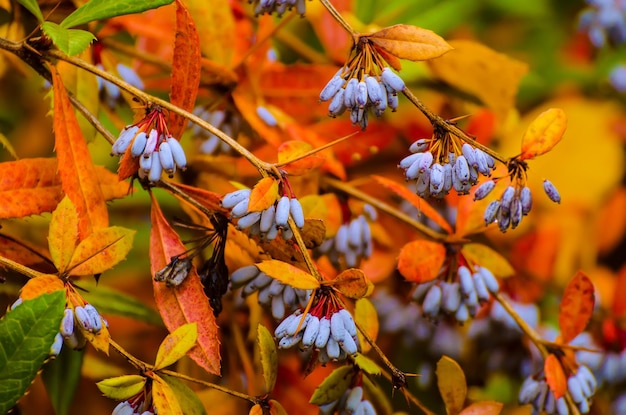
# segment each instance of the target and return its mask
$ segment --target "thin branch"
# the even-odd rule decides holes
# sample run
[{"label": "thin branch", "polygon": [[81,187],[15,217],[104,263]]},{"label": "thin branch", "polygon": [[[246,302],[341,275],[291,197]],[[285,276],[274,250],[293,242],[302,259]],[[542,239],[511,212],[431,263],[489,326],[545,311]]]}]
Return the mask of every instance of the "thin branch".
[{"label": "thin branch", "polygon": [[332,16],[352,37],[354,39],[358,38],[358,34],[351,26],[343,17],[334,7],[329,0],[319,0],[322,4],[329,12]]}]

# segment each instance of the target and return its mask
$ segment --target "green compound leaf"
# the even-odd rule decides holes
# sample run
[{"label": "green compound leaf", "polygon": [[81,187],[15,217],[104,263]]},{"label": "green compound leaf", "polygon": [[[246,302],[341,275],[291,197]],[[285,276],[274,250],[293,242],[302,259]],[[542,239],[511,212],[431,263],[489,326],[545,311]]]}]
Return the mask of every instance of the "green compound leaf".
[{"label": "green compound leaf", "polygon": [[66,302],[65,291],[56,291],[24,302],[6,315],[0,322],[0,380],[0,413],[7,413],[24,393],[48,356],[55,337],[58,332]]},{"label": "green compound leaf", "polygon": [[77,388],[81,378],[81,371],[84,354],[84,350],[78,351],[73,350],[67,347],[63,347],[60,354],[52,361],[45,365],[43,370],[42,377],[53,406],[57,415],[67,415],[71,405]]},{"label": "green compound leaf", "polygon": [[257,337],[260,354],[261,364],[266,387],[265,392],[269,393],[273,390],[277,376],[277,369],[278,359],[276,346],[272,335],[266,327],[259,323],[257,330],[258,339]]},{"label": "green compound leaf", "polygon": [[29,11],[37,18],[39,22],[43,22],[44,19],[42,13],[36,0],[17,0],[19,4],[23,6]]},{"label": "green compound leaf", "polygon": [[178,400],[182,411],[186,415],[206,415],[207,413],[205,407],[198,397],[199,396],[180,380],[172,376],[161,374],[161,378],[165,381],[174,393]]},{"label": "green compound leaf", "polygon": [[351,384],[354,378],[355,372],[352,366],[341,366],[333,371],[315,390],[309,402],[315,405],[323,405],[340,399],[344,393]]},{"label": "green compound leaf", "polygon": [[62,28],[70,28],[96,20],[100,20],[123,15],[138,13],[148,10],[157,8],[166,5],[171,4],[174,0],[145,0],[141,1],[131,0],[118,0],[114,1],[108,0],[91,0],[76,10],[61,22]]},{"label": "green compound leaf", "polygon": [[53,42],[58,48],[70,56],[79,54],[85,50],[95,38],[93,34],[87,31],[74,29],[67,29],[51,22],[43,22],[42,27],[44,32]]}]

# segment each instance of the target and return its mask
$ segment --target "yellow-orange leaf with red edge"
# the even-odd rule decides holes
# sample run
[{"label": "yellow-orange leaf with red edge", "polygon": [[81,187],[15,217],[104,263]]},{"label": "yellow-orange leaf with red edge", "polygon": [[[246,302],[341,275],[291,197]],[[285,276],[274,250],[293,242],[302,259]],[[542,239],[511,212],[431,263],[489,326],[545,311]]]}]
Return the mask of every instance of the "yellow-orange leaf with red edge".
[{"label": "yellow-orange leaf with red edge", "polygon": [[446,250],[443,244],[426,240],[418,240],[407,243],[401,250],[398,257],[398,271],[409,281],[420,283],[431,281],[436,277],[446,258]]},{"label": "yellow-orange leaf with red edge", "polygon": [[[153,288],[157,307],[167,328],[171,332],[184,324],[194,322],[198,323],[198,336],[197,345],[189,351],[189,356],[199,365],[210,373],[220,375],[220,361],[218,329],[213,311],[206,296],[196,269],[193,266],[187,277],[180,286],[170,288],[164,283],[153,281]],[[152,204],[151,216],[152,226],[150,237],[150,259],[152,275],[161,270],[168,264],[173,256],[181,254],[186,250],[179,237],[164,217],[155,197],[151,194]]]},{"label": "yellow-orange leaf with red edge", "polygon": [[582,271],[578,271],[568,284],[562,296],[559,313],[559,325],[561,333],[561,340],[563,344],[567,344],[582,332],[586,326],[593,312],[595,302],[594,287],[591,281]]},{"label": "yellow-orange leaf with red edge", "polygon": [[465,258],[471,262],[472,264],[486,268],[496,276],[502,278],[509,277],[515,274],[515,270],[505,257],[488,246],[478,243],[470,243],[463,245],[461,252]]},{"label": "yellow-orange leaf with red edge", "polygon": [[343,295],[352,299],[360,299],[370,294],[373,289],[373,285],[367,278],[362,270],[354,268],[350,268],[342,272],[331,281],[331,285]]},{"label": "yellow-orange leaf with red edge", "polygon": [[[194,107],[200,80],[201,66],[199,36],[193,19],[184,3],[180,0],[176,0],[176,32],[173,55],[170,98],[171,103],[187,111],[192,111]],[[173,112],[170,112],[169,121],[169,133],[178,140],[182,134],[187,123],[185,118]]]},{"label": "yellow-orange leaf with red edge", "polygon": [[281,167],[283,169],[292,175],[302,175],[320,166],[324,163],[325,159],[319,155],[313,154],[302,158],[302,159],[289,163],[288,162],[302,156],[307,153],[313,150],[313,146],[309,142],[291,140],[284,143],[278,148],[278,162],[279,164],[288,163]]},{"label": "yellow-orange leaf with red edge", "polygon": [[54,101],[54,115],[55,149],[57,153],[59,173],[64,193],[71,199],[76,208],[79,219],[79,239],[81,240],[87,237],[94,229],[108,227],[108,212],[103,193],[99,185],[97,173],[81,131],[75,114],[59,74],[54,66],[50,66],[53,83]]},{"label": "yellow-orange leaf with red edge", "polygon": [[471,404],[467,407],[462,410],[459,415],[497,415],[501,413],[503,407],[503,403],[498,402],[494,401],[483,401],[477,402]]},{"label": "yellow-orange leaf with red edge", "polygon": [[152,386],[152,397],[154,406],[157,413],[172,415],[184,415],[177,397],[170,386],[162,378],[155,374],[152,377],[153,381]]},{"label": "yellow-orange leaf with red edge", "polygon": [[75,250],[67,269],[71,275],[81,276],[86,275],[100,274],[110,269],[126,258],[126,256],[131,249],[134,235],[136,231],[121,227],[115,226],[96,230],[91,235],[79,243]]},{"label": "yellow-orange leaf with red edge", "polygon": [[453,49],[445,40],[435,33],[429,30],[409,25],[400,24],[388,27],[369,35],[364,36],[377,46],[397,58],[415,61],[421,61],[436,58]]},{"label": "yellow-orange leaf with red edge", "polygon": [[567,388],[567,379],[562,366],[558,358],[553,354],[549,354],[544,363],[544,370],[547,384],[555,396],[556,400],[565,395]]},{"label": "yellow-orange leaf with red edge", "polygon": [[279,183],[274,177],[265,177],[256,184],[251,191],[248,206],[248,212],[257,212],[265,210],[274,204],[278,197]]},{"label": "yellow-orange leaf with red edge", "polygon": [[459,414],[463,407],[467,393],[467,386],[465,376],[463,371],[457,362],[446,356],[442,356],[438,362],[436,367],[437,385],[445,405],[446,409],[448,415],[455,415]]},{"label": "yellow-orange leaf with red edge", "polygon": [[70,199],[66,196],[62,200],[52,214],[52,218],[49,226],[48,243],[51,258],[57,270],[62,271],[66,270],[71,260],[78,242],[78,215],[74,206]]},{"label": "yellow-orange leaf with red edge", "polygon": [[29,279],[20,291],[20,298],[27,300],[36,298],[43,294],[66,289],[63,282],[57,275],[43,275],[39,277]]},{"label": "yellow-orange leaf with red edge", "polygon": [[300,289],[316,289],[320,287],[320,282],[312,275],[305,271],[290,264],[277,260],[266,260],[256,265],[261,271],[284,284]]},{"label": "yellow-orange leaf with red edge", "polygon": [[438,225],[444,230],[449,233],[453,232],[452,228],[448,222],[431,206],[422,198],[410,190],[404,185],[384,177],[376,175],[372,175],[371,177],[386,188],[392,191],[402,198],[410,203],[426,216]]},{"label": "yellow-orange leaf with red edge", "polygon": [[520,158],[523,160],[530,159],[543,154],[551,150],[561,139],[567,127],[567,117],[564,111],[558,108],[551,108],[540,114],[529,126],[523,136],[522,141]]}]

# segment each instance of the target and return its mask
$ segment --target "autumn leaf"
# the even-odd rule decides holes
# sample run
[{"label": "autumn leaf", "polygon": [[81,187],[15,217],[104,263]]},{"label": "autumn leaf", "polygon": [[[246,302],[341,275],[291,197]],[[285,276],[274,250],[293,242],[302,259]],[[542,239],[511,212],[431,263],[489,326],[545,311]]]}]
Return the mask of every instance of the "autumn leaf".
[{"label": "autumn leaf", "polygon": [[373,284],[368,280],[363,271],[359,269],[352,268],[343,271],[329,283],[343,295],[352,299],[360,299],[370,294],[373,290]]},{"label": "autumn leaf", "polygon": [[582,271],[578,271],[568,284],[562,296],[559,313],[559,325],[561,332],[561,340],[563,344],[567,344],[582,332],[586,326],[593,312],[595,302],[594,289],[592,282]]},{"label": "autumn leaf", "polygon": [[235,41],[235,24],[233,16],[233,12],[228,2],[213,2],[209,3],[204,0],[185,0],[185,4],[190,15],[194,17],[199,40],[199,46],[202,54],[212,61],[224,65],[228,65],[232,62],[233,49],[233,45]]},{"label": "autumn leaf", "polygon": [[278,149],[278,164],[284,165],[280,167],[292,175],[303,175],[323,164],[325,159],[315,154],[312,154],[295,161],[289,162],[290,160],[294,160],[312,151],[313,147],[311,144],[303,141],[298,141],[293,140],[282,143]]},{"label": "autumn leaf", "polygon": [[333,237],[336,233],[342,223],[342,211],[341,206],[337,197],[333,192],[321,195],[307,195],[299,199],[303,209],[304,215],[306,218],[317,219],[323,221],[325,228],[325,239]]},{"label": "autumn leaf", "polygon": [[39,277],[29,279],[20,291],[20,296],[24,301],[27,300],[36,298],[43,294],[61,290],[65,290],[65,286],[62,280],[57,275],[43,275]]},{"label": "autumn leaf", "polygon": [[467,407],[462,410],[459,415],[499,415],[503,407],[502,403],[494,401],[483,401],[477,402],[471,404]]},{"label": "autumn leaf", "polygon": [[399,252],[397,268],[404,278],[411,282],[422,283],[433,280],[437,275],[445,260],[446,252],[444,245],[440,243],[423,240],[418,240],[407,243]]},{"label": "autumn leaf", "polygon": [[71,200],[66,195],[62,200],[52,214],[52,218],[50,224],[48,238],[48,242],[51,258],[57,270],[66,270],[71,260],[78,241],[78,215],[75,207]]},{"label": "autumn leaf", "polygon": [[278,356],[275,342],[272,335],[266,327],[261,324],[259,324],[257,328],[257,341],[261,363],[262,371],[265,384],[265,392],[270,393],[274,388],[277,379],[278,363]]},{"label": "autumn leaf", "polygon": [[438,388],[443,399],[448,415],[456,415],[460,413],[463,408],[467,392],[467,386],[465,376],[463,371],[456,361],[444,355],[437,363],[436,371]]},{"label": "autumn leaf", "polygon": [[[356,301],[354,316],[355,321],[363,328],[370,338],[376,340],[379,332],[379,324],[378,313],[372,302],[366,298],[362,298]],[[361,332],[359,330],[357,334],[362,348],[362,353],[366,353],[371,349],[371,345],[367,342]]]},{"label": "autumn leaf", "polygon": [[[165,284],[153,280],[153,289],[157,306],[167,328],[172,332],[181,325],[193,322],[198,323],[198,335],[197,346],[190,351],[189,356],[199,365],[210,373],[220,374],[220,359],[218,329],[212,309],[208,301],[196,269],[192,268],[187,277],[180,286],[170,288]],[[172,257],[185,252],[185,248],[177,234],[171,227],[164,217],[155,197],[151,194],[152,204],[151,215],[152,227],[150,235],[150,259],[152,275],[161,270],[169,263]]]},{"label": "autumn leaf", "polygon": [[[176,0],[176,33],[172,66],[170,102],[186,111],[192,111],[194,106],[200,81],[200,73],[201,69],[200,60],[200,49],[199,38],[195,23],[184,3],[180,0]],[[173,112],[170,112],[168,128],[171,135],[178,140],[181,136],[187,123],[185,118]]]},{"label": "autumn leaf", "polygon": [[67,269],[71,275],[89,275],[102,273],[110,269],[126,258],[126,256],[132,248],[133,238],[136,231],[116,226],[95,230],[91,235],[79,243],[74,252]]},{"label": "autumn leaf", "polygon": [[410,25],[398,24],[383,29],[365,37],[377,46],[386,52],[400,59],[406,59],[414,61],[421,61],[436,58],[453,49],[443,38],[429,30]]},{"label": "autumn leaf", "polygon": [[558,108],[551,108],[540,114],[530,125],[522,137],[521,153],[520,160],[530,159],[543,154],[551,150],[561,139],[567,127],[567,117],[564,111]]},{"label": "autumn leaf", "polygon": [[279,183],[274,177],[265,177],[258,182],[253,188],[250,194],[248,206],[248,212],[259,212],[267,209],[275,203],[278,197],[279,187]]},{"label": "autumn leaf", "polygon": [[194,346],[198,337],[198,329],[196,323],[189,323],[180,326],[166,337],[162,342],[159,347],[155,361],[154,370],[164,369],[174,363],[186,355],[189,350]]},{"label": "autumn leaf", "polygon": [[170,386],[159,375],[153,375],[152,392],[153,403],[155,408],[155,412],[171,415],[184,415],[177,397]]},{"label": "autumn leaf", "polygon": [[312,275],[294,266],[278,260],[266,260],[256,265],[261,271],[284,284],[292,286],[293,288],[302,289],[318,289],[320,286],[320,282]]},{"label": "autumn leaf", "polygon": [[108,212],[103,193],[99,185],[97,173],[81,131],[75,114],[59,74],[54,66],[50,66],[53,83],[54,101],[54,116],[55,148],[57,153],[59,173],[64,193],[71,199],[77,210],[79,219],[79,240],[85,239],[95,229],[108,227]]},{"label": "autumn leaf", "polygon": [[567,390],[567,379],[562,366],[558,358],[553,354],[549,354],[544,363],[544,370],[547,384],[557,400],[563,396],[564,396]]},{"label": "autumn leaf", "polygon": [[515,274],[515,270],[506,258],[488,246],[478,243],[469,243],[463,245],[461,252],[465,258],[474,264],[488,269],[490,271],[496,276],[502,278],[513,276]]},{"label": "autumn leaf", "polygon": [[123,375],[118,377],[108,378],[96,383],[96,385],[103,395],[111,399],[118,400],[126,400],[141,392],[141,391],[146,383],[146,378],[139,375]]},{"label": "autumn leaf", "polygon": [[[214,192],[196,187],[187,185],[180,183],[170,183],[170,185],[182,191],[185,195],[190,196],[196,201],[209,210],[227,214],[228,210],[221,207],[221,196]],[[182,202],[190,204],[189,202],[178,193],[172,193]]]}]

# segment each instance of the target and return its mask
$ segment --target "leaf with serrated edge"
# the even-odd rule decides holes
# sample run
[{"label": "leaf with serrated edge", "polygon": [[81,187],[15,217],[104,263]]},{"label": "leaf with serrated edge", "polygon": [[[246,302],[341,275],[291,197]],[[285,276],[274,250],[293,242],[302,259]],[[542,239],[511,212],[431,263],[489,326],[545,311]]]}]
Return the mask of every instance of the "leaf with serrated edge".
[{"label": "leaf with serrated edge", "polygon": [[549,354],[544,363],[544,370],[547,383],[550,389],[554,394],[555,398],[558,399],[565,395],[567,388],[567,379],[562,366],[558,358],[553,354]]},{"label": "leaf with serrated edge", "polygon": [[29,279],[20,291],[20,298],[27,300],[36,298],[43,294],[66,289],[63,282],[57,275],[43,275],[39,277]]},{"label": "leaf with serrated edge", "polygon": [[387,27],[370,35],[365,36],[371,41],[386,52],[401,59],[406,59],[414,61],[420,61],[432,59],[440,56],[453,49],[445,40],[435,33],[429,30],[409,25],[399,24],[393,26]]},{"label": "leaf with serrated edge", "polygon": [[143,0],[139,2],[132,0],[118,0],[114,1],[106,0],[91,0],[84,4],[64,19],[61,23],[62,27],[67,28],[81,25],[96,20],[102,20],[117,16],[139,13],[148,10],[160,7],[164,5],[171,4],[174,0]]},{"label": "leaf with serrated edge", "polygon": [[312,275],[294,266],[278,260],[266,260],[256,265],[261,271],[284,284],[292,286],[293,288],[302,289],[316,289],[320,287],[320,282]]},{"label": "leaf with serrated edge", "polygon": [[270,393],[273,389],[276,382],[277,374],[277,367],[278,361],[276,345],[272,335],[266,327],[261,324],[259,324],[257,328],[257,340],[259,348],[261,364],[265,385],[265,392]]},{"label": "leaf with serrated edge", "polygon": [[52,218],[50,224],[48,238],[48,242],[51,258],[57,270],[63,271],[67,269],[77,245],[78,239],[78,215],[74,205],[69,198],[65,196],[52,214]]},{"label": "leaf with serrated edge", "polygon": [[202,402],[199,398],[197,394],[193,391],[184,383],[176,377],[160,374],[161,379],[167,383],[177,398],[182,411],[186,415],[206,415],[206,410]]},{"label": "leaf with serrated edge", "polygon": [[476,402],[471,404],[462,411],[459,415],[499,415],[503,407],[502,403],[494,401],[482,401],[480,402]]},{"label": "leaf with serrated edge", "polygon": [[345,366],[342,366],[334,370],[316,389],[310,399],[309,403],[320,406],[340,399],[344,393],[351,384],[355,375],[354,369],[349,365]]},{"label": "leaf with serrated edge", "polygon": [[561,340],[563,344],[567,344],[581,333],[588,323],[594,309],[595,302],[594,287],[591,281],[582,271],[578,271],[568,284],[563,294],[560,305],[559,316],[559,325],[561,333]]},{"label": "leaf with serrated edge", "polygon": [[179,397],[172,389],[167,382],[158,375],[153,376],[152,392],[153,402],[155,409],[155,413],[173,415],[184,415],[179,401]]},{"label": "leaf with serrated edge", "polygon": [[355,364],[362,370],[367,373],[371,375],[379,375],[382,373],[382,369],[378,364],[361,353],[359,353],[354,359]]},{"label": "leaf with serrated edge", "polygon": [[265,177],[256,184],[251,191],[248,206],[248,212],[259,212],[267,209],[275,203],[278,197],[279,187],[279,182],[272,177]]},{"label": "leaf with serrated edge", "polygon": [[160,345],[157,354],[154,369],[157,370],[167,367],[174,363],[184,356],[195,345],[198,335],[198,330],[197,323],[189,323],[180,326],[166,337]]},{"label": "leaf with serrated edge", "polygon": [[79,385],[82,377],[81,370],[83,364],[84,350],[79,351],[73,350],[68,347],[63,347],[60,353],[53,360],[46,363],[43,369],[42,378],[56,415],[68,415],[74,399],[78,385]]},{"label": "leaf with serrated edge", "polygon": [[362,270],[354,268],[351,268],[343,271],[329,283],[343,295],[352,299],[359,299],[365,297],[372,291],[373,287],[372,283],[367,278]]},{"label": "leaf with serrated edge", "polygon": [[505,257],[488,246],[478,243],[470,243],[463,245],[461,252],[466,259],[478,266],[485,267],[496,276],[502,278],[513,276],[515,274],[515,270]]},{"label": "leaf with serrated edge", "polygon": [[121,227],[115,226],[96,230],[86,238],[80,242],[75,251],[68,268],[71,275],[89,275],[102,273],[110,269],[125,259],[127,254],[132,249],[133,238],[136,231]]},{"label": "leaf with serrated edge", "polygon": [[[379,324],[378,313],[372,302],[366,298],[362,298],[357,300],[355,305],[354,318],[357,323],[363,328],[370,338],[376,340],[379,332]],[[370,350],[371,346],[365,339],[360,330],[357,333],[363,354]]]},{"label": "leaf with serrated edge", "polygon": [[44,294],[32,300],[25,301],[19,306],[7,313],[0,322],[0,380],[0,413],[7,413],[23,395],[48,356],[62,318],[66,300],[64,291],[57,291],[52,293]]},{"label": "leaf with serrated edge", "polygon": [[96,169],[92,162],[88,147],[83,137],[72,106],[66,93],[65,88],[55,67],[51,66],[54,96],[54,116],[55,148],[57,153],[59,173],[63,190],[75,205],[79,219],[79,240],[85,239],[95,229],[108,227],[108,211],[102,191],[100,187]]},{"label": "leaf with serrated edge", "polygon": [[533,158],[546,153],[552,149],[562,138],[567,127],[567,117],[564,111],[558,108],[551,108],[538,115],[532,122],[525,132],[522,139],[521,152],[520,159],[524,160]]},{"label": "leaf with serrated edge", "polygon": [[412,204],[415,208],[442,228],[442,229],[451,234],[453,230],[448,221],[444,219],[442,215],[433,208],[429,203],[407,188],[404,184],[400,184],[394,181],[384,177],[376,175],[372,175],[372,178],[388,189],[392,191],[405,200]]},{"label": "leaf with serrated edge", "polygon": [[42,13],[38,4],[36,0],[17,0],[17,2],[23,6],[29,11],[37,18],[39,22],[43,22],[44,20]]},{"label": "leaf with serrated edge", "polygon": [[[198,324],[198,345],[190,350],[189,355],[197,364],[212,374],[220,375],[220,361],[218,329],[213,311],[208,301],[196,269],[192,268],[186,279],[179,286],[171,288],[162,283],[153,280],[153,287],[156,303],[166,327],[171,331],[186,323],[194,322]],[[152,227],[150,237],[150,259],[152,276],[168,264],[173,256],[181,254],[186,250],[179,237],[166,220],[163,215],[153,194],[151,215]]]},{"label": "leaf with serrated edge", "polygon": [[106,379],[96,383],[96,385],[103,395],[111,399],[120,401],[129,399],[141,391],[146,383],[146,378],[139,375],[125,375]]},{"label": "leaf with serrated edge", "polygon": [[451,415],[457,415],[462,409],[467,393],[467,386],[465,376],[463,371],[456,361],[444,355],[437,363],[436,371],[438,388],[442,397],[448,414]]},{"label": "leaf with serrated edge", "polygon": [[436,277],[445,260],[446,252],[444,245],[440,243],[424,240],[418,240],[407,243],[401,250],[398,257],[398,269],[402,276],[409,281],[420,283],[431,281]]},{"label": "leaf with serrated edge", "polygon": [[44,32],[60,50],[71,56],[81,54],[96,38],[92,33],[84,30],[72,29],[66,29],[52,22],[47,21],[42,24],[42,29]]}]

